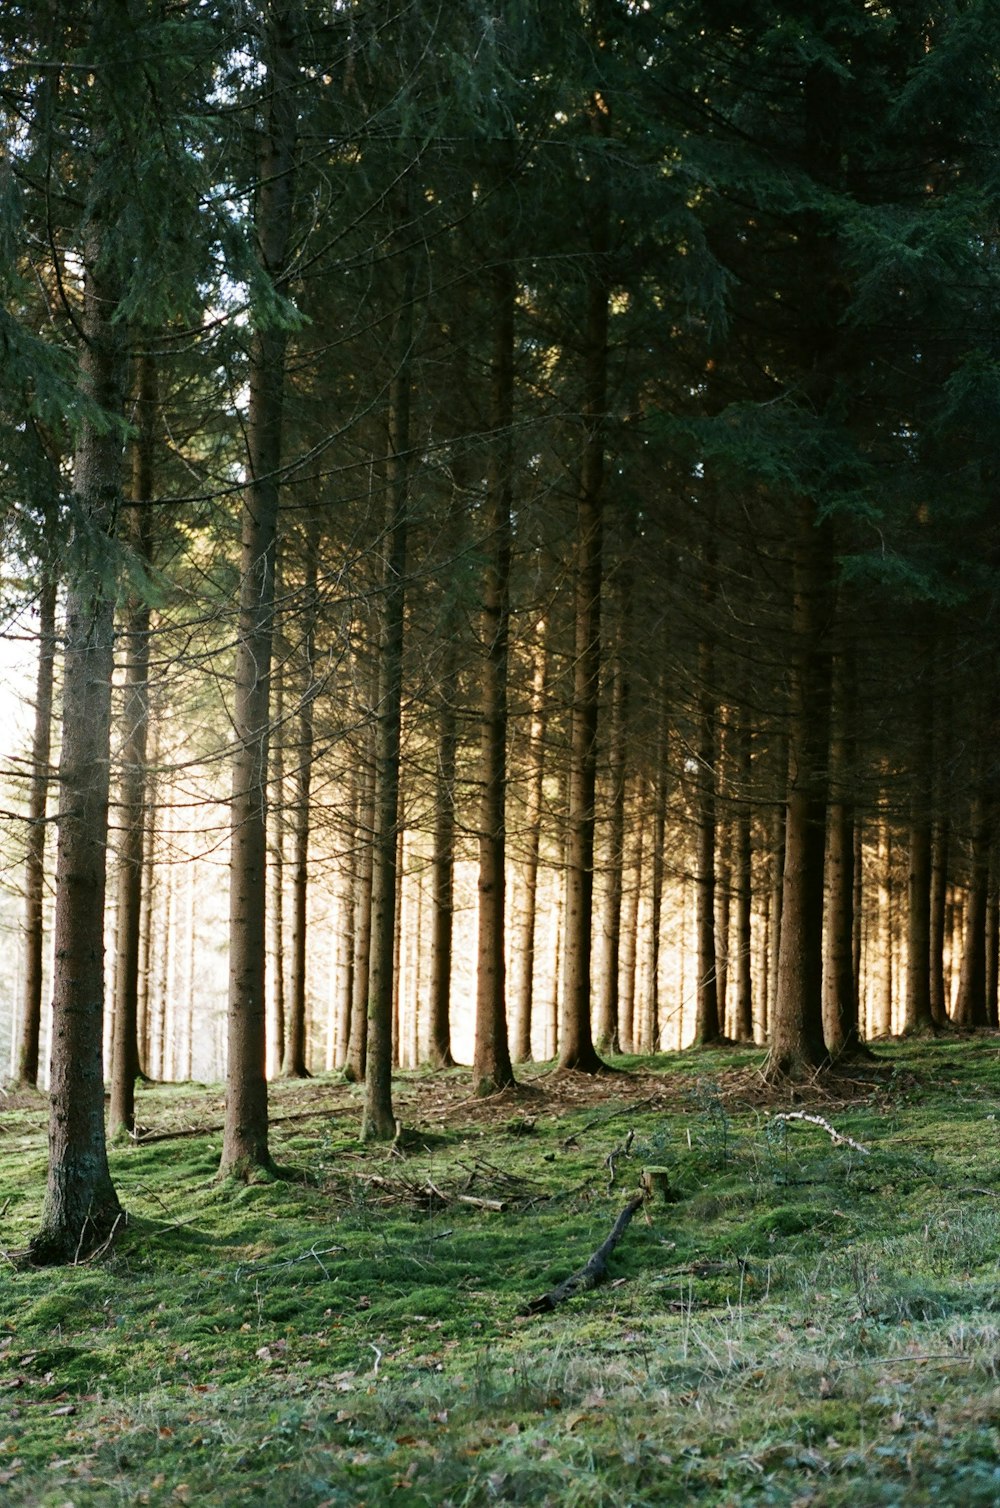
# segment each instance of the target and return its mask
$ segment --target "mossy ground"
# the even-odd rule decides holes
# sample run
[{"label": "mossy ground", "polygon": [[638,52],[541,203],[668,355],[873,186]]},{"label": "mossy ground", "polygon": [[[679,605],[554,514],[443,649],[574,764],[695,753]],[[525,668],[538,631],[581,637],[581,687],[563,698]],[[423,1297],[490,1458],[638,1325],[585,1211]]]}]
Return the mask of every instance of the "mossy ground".
[{"label": "mossy ground", "polygon": [[[359,1143],[360,1089],[330,1080],[272,1086],[272,1154],[297,1180],[218,1183],[222,1101],[218,1089],[154,1088],[139,1092],[139,1117],[152,1134],[183,1133],[111,1151],[112,1172],[131,1221],[103,1260],[62,1271],[0,1267],[0,1496],[11,1505],[123,1504],[452,1505],[872,1504],[995,1505],[1000,1495],[1000,1038],[882,1047],[877,1064],[812,1088],[794,1101],[763,1085],[759,1054],[717,1051],[618,1062],[630,1072],[593,1080],[523,1069],[524,1091],[484,1102],[472,1098],[467,1072],[401,1076],[396,1104],[407,1129],[403,1157]],[[0,1242],[7,1252],[24,1247],[39,1222],[45,1174],[45,1101],[23,1094],[0,1102]],[[541,1317],[517,1312],[588,1258],[636,1187],[643,1163],[669,1170],[675,1197],[636,1216],[611,1259],[612,1282]],[[790,1109],[819,1114],[870,1151],[835,1144],[819,1126],[776,1119]],[[635,1133],[611,1180],[607,1156]],[[460,1201],[458,1195],[503,1203],[502,1210]]]}]

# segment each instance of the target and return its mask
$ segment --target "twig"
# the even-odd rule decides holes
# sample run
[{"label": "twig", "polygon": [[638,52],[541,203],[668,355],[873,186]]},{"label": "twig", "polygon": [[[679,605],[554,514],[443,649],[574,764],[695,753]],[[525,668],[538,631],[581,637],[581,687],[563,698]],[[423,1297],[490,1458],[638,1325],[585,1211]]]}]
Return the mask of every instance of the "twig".
[{"label": "twig", "polygon": [[610,1193],[615,1181],[616,1173],[616,1163],[618,1159],[623,1157],[627,1158],[630,1154],[631,1146],[635,1136],[635,1130],[630,1128],[624,1142],[610,1152],[605,1159],[605,1165],[608,1169],[608,1177],[607,1192]]},{"label": "twig", "polygon": [[335,1245],[317,1252],[315,1245],[305,1253],[276,1262],[262,1261],[240,1265],[236,1268],[235,1280],[239,1282],[241,1275],[252,1272],[272,1270],[277,1271],[312,1260],[319,1265],[325,1276],[329,1279],[330,1273],[321,1260],[321,1257],[345,1250],[343,1246]]},{"label": "twig", "polygon": [[787,1123],[793,1121],[805,1122],[817,1125],[829,1135],[835,1144],[842,1144],[850,1147],[865,1156],[870,1155],[870,1149],[864,1146],[849,1136],[839,1132],[823,1117],[802,1111],[796,1111],[774,1115],[773,1122]]},{"label": "twig", "polygon": [[632,1218],[644,1201],[644,1194],[640,1193],[633,1196],[619,1215],[607,1238],[580,1269],[554,1288],[537,1299],[531,1301],[520,1310],[519,1314],[524,1316],[553,1310],[560,1303],[578,1294],[591,1290],[604,1280],[607,1274],[607,1262]]}]

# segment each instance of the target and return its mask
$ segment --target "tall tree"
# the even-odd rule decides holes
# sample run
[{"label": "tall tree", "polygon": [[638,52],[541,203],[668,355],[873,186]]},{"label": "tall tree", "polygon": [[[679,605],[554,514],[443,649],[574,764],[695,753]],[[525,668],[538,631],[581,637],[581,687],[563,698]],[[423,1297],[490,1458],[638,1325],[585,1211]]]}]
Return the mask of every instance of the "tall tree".
[{"label": "tall tree", "polygon": [[265,77],[255,190],[254,231],[261,287],[271,302],[259,301],[249,351],[249,404],[246,427],[247,477],[241,516],[240,597],[232,716],[235,740],[232,771],[227,1098],[220,1172],[227,1176],[247,1177],[256,1168],[274,1169],[268,1146],[265,973],[266,964],[267,798],[270,672],[274,623],[276,558],[286,357],[289,333],[287,311],[274,307],[273,295],[286,293],[293,245],[293,214],[299,110],[298,85],[301,14],[297,0],[273,0],[262,17],[258,39],[260,63]]}]

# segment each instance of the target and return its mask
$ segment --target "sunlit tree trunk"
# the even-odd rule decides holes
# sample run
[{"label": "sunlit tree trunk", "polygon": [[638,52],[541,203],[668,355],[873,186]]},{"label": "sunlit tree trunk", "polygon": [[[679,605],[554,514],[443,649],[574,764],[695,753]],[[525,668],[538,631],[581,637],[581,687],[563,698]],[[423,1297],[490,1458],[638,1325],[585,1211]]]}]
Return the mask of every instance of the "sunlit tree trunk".
[{"label": "sunlit tree trunk", "polygon": [[640,821],[633,824],[628,859],[629,882],[625,892],[622,925],[621,966],[621,994],[619,1006],[619,1031],[621,1052],[634,1054],[639,1048],[636,1018],[636,982],[639,942],[639,910],[642,888],[644,837],[644,824]]},{"label": "sunlit tree trunk", "polygon": [[375,793],[374,753],[370,732],[366,731],[364,739],[364,761],[360,776],[360,786],[353,852],[354,875],[353,894],[353,964],[351,975],[350,1025],[347,1042],[345,1075],[349,1081],[360,1082],[364,1079],[367,1059],[368,1024],[369,970],[371,944],[374,805]]}]

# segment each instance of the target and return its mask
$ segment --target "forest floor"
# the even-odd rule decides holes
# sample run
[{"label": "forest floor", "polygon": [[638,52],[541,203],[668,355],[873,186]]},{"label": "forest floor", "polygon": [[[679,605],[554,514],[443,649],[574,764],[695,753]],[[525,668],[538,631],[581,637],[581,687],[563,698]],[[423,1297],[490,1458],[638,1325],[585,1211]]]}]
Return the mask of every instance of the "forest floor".
[{"label": "forest floor", "polygon": [[[624,1071],[594,1079],[523,1068],[523,1088],[487,1102],[470,1099],[468,1071],[400,1074],[394,1095],[405,1133],[396,1149],[359,1144],[360,1090],[331,1078],[272,1085],[273,1154],[295,1177],[240,1186],[217,1181],[223,1102],[219,1088],[185,1085],[142,1089],[139,1144],[111,1149],[112,1172],[130,1220],[102,1258],[66,1270],[25,1270],[14,1259],[39,1224],[46,1169],[46,1104],[41,1094],[0,1095],[0,1500],[9,1505],[276,1505],[465,1508],[498,1503],[612,1508],[697,1503],[728,1505],[996,1505],[1000,1489],[1000,1037],[879,1045],[876,1061],[792,1093],[763,1083],[760,1053],[732,1050],[614,1061]],[[523,1312],[600,1247],[649,1166],[667,1170],[674,1197],[639,1207],[609,1259],[609,1281],[544,1312]]]}]

